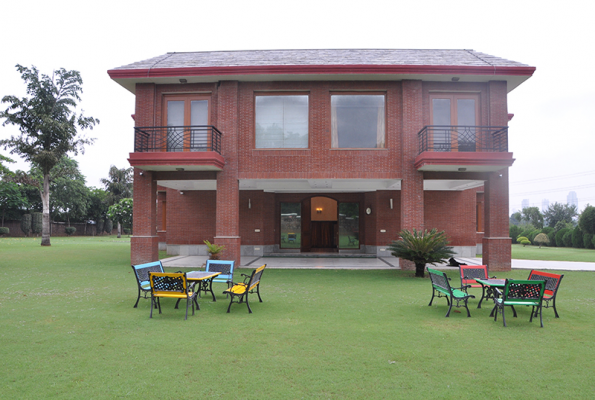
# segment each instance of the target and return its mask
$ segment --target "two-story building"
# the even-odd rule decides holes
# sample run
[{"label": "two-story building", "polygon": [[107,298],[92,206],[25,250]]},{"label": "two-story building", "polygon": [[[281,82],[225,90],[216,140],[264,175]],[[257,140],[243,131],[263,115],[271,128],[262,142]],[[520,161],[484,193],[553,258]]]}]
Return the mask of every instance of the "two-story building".
[{"label": "two-story building", "polygon": [[135,144],[128,161],[134,168],[134,220],[131,257],[134,264],[158,259],[158,247],[166,248],[169,254],[206,255],[204,240],[227,246],[222,257],[239,261],[241,255],[260,255],[281,252],[332,252],[389,255],[386,249],[401,229],[444,229],[452,245],[460,256],[475,256],[478,246],[491,270],[510,270],[510,240],[508,232],[508,170],[514,160],[508,146],[507,94],[531,76],[536,68],[471,50],[358,50],[283,50],[170,53],[107,71],[112,79],[136,95]]}]

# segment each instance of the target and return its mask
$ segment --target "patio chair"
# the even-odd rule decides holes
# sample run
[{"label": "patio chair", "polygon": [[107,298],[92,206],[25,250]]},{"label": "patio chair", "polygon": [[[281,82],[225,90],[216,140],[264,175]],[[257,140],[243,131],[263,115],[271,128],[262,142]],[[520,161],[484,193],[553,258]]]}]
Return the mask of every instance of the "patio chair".
[{"label": "patio chair", "polygon": [[200,309],[196,299],[197,292],[192,290],[188,285],[185,273],[158,273],[150,272],[149,277],[151,288],[151,309],[150,318],[152,318],[153,307],[156,303],[159,309],[159,314],[161,314],[160,298],[186,299],[187,303],[185,320],[187,320],[189,306],[192,302],[192,315],[194,315],[194,306],[196,303],[196,308]]},{"label": "patio chair", "polygon": [[[211,280],[213,282],[226,283],[229,289],[233,281],[233,275],[234,271],[235,261],[219,260],[207,260],[205,271],[210,272],[221,272],[221,274]],[[207,291],[201,287],[201,291]]]},{"label": "patio chair", "polygon": [[247,296],[255,290],[261,303],[262,301],[259,290],[261,277],[263,272],[266,267],[266,263],[260,267],[252,271],[251,275],[241,274],[244,278],[244,282],[237,283],[233,283],[230,288],[223,292],[225,294],[229,294],[231,298],[227,311],[229,313],[232,304],[237,297],[237,303],[242,303],[245,299],[249,312],[252,313]]},{"label": "patio chair", "polygon": [[[514,317],[518,317],[514,305],[532,306],[530,321],[539,314],[540,318],[541,327],[543,327],[542,310],[542,303],[545,286],[545,281],[541,280],[511,280],[507,279],[505,283],[504,291],[501,297],[494,299],[495,305],[494,319],[496,322],[498,313],[502,313],[503,324],[506,328],[505,313],[505,307],[509,306],[513,309]],[[497,287],[495,290],[500,293]]]},{"label": "patio chair", "polygon": [[[493,298],[493,295],[491,289],[488,289],[488,293],[486,295],[486,288],[482,285],[477,282],[476,279],[488,279],[488,270],[486,265],[472,265],[460,264],[459,267],[461,282],[462,290],[467,292],[467,288],[482,288],[482,294],[477,308],[481,308],[481,303],[484,299]],[[496,276],[493,276],[491,278],[495,280]]]},{"label": "patio chair", "polygon": [[552,303],[551,307],[554,308],[555,318],[559,318],[556,306],[556,295],[562,279],[564,275],[555,274],[533,270],[529,274],[528,280],[545,280],[545,287],[543,299],[545,302],[544,308],[550,308],[550,300]]},{"label": "patio chair", "polygon": [[137,300],[133,308],[137,308],[137,306],[141,296],[141,291],[143,294],[145,299],[148,299],[147,295],[150,293],[151,289],[149,278],[149,272],[159,272],[163,273],[164,271],[161,261],[152,262],[136,265],[131,266],[134,272],[137,281],[138,291],[138,295]]}]

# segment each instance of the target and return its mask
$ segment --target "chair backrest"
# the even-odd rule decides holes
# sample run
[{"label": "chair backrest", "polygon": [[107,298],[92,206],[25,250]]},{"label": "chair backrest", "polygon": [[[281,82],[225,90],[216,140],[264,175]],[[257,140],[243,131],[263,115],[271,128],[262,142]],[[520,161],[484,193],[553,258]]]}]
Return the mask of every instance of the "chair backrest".
[{"label": "chair backrest", "polygon": [[266,268],[266,264],[265,264],[260,267],[254,270],[253,271],[247,285],[248,286],[248,290],[252,290],[254,288],[260,283],[261,277],[265,268]]},{"label": "chair backrest", "polygon": [[222,273],[215,278],[212,280],[221,282],[224,281],[233,280],[233,276],[235,261],[217,260],[207,260],[206,267],[205,271],[212,272],[220,272]]},{"label": "chair backrest", "polygon": [[428,268],[428,270],[432,284],[443,289],[447,291],[451,290],[450,284],[446,275],[444,272]]},{"label": "chair backrest", "polygon": [[523,303],[530,303],[541,302],[544,293],[545,285],[545,281],[541,280],[520,280],[506,279],[503,298],[504,303],[509,302],[515,302],[516,304]]},{"label": "chair backrest", "polygon": [[154,295],[166,294],[169,293],[187,293],[187,286],[186,273],[167,273],[151,272],[149,275],[151,286],[151,290]]},{"label": "chair backrest", "polygon": [[532,270],[529,275],[528,280],[545,280],[545,291],[544,293],[550,296],[554,296],[556,293],[562,279],[564,275],[554,274],[540,271]]},{"label": "chair backrest", "polygon": [[159,272],[163,273],[164,271],[161,261],[152,262],[136,265],[132,265],[132,268],[135,273],[136,278],[139,284],[146,282],[149,282],[149,272]]},{"label": "chair backrest", "polygon": [[476,279],[488,279],[487,265],[459,265],[460,274],[461,280],[461,285],[471,285],[475,284],[479,285],[476,281]]}]

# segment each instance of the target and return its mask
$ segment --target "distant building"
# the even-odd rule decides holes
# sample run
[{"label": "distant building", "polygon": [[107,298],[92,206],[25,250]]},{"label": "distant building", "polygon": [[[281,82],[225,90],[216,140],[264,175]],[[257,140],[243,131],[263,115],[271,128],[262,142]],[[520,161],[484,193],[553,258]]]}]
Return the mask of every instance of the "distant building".
[{"label": "distant building", "polygon": [[522,209],[528,208],[530,206],[529,199],[523,199],[522,202]]},{"label": "distant building", "polygon": [[578,210],[578,199],[577,195],[575,191],[570,191],[567,197],[567,204],[570,205],[575,205],[577,208]]},{"label": "distant building", "polygon": [[542,205],[541,209],[542,213],[546,211],[549,207],[549,199],[542,199]]}]

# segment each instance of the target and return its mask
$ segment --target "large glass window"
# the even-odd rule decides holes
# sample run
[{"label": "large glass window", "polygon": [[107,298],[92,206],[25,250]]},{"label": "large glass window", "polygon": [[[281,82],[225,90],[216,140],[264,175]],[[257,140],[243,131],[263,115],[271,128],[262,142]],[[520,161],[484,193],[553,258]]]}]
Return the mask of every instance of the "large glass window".
[{"label": "large glass window", "polygon": [[209,138],[207,126],[209,123],[208,98],[204,96],[192,95],[179,95],[175,96],[167,96],[165,100],[166,111],[167,139],[167,151],[203,151],[207,150]]},{"label": "large glass window", "polygon": [[359,243],[359,203],[339,203],[339,247],[346,249],[358,249],[360,244]]},{"label": "large glass window", "polygon": [[308,148],[308,95],[284,95],[282,96],[255,96],[255,148]]},{"label": "large glass window", "polygon": [[301,203],[280,203],[281,213],[281,218],[280,231],[281,235],[280,246],[282,248],[301,248]]},{"label": "large glass window", "polygon": [[434,151],[476,151],[476,127],[478,119],[479,107],[478,108],[479,96],[472,94],[431,94],[432,118],[432,125],[437,126],[444,126],[444,129],[436,128],[433,131],[433,137]]},{"label": "large glass window", "polygon": [[332,135],[331,140],[332,148],[385,148],[385,95],[331,95],[331,121]]}]

